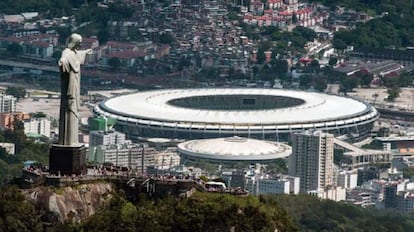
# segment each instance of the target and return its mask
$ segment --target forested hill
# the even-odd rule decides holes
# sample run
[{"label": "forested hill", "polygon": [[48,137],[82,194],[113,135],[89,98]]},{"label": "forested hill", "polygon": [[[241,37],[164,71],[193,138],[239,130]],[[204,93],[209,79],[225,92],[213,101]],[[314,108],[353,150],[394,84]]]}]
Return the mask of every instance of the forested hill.
[{"label": "forested hill", "polygon": [[333,10],[339,6],[366,13],[373,19],[365,23],[361,22],[356,24],[354,30],[342,30],[335,33],[333,44],[335,48],[342,49],[349,45],[357,47],[386,48],[401,49],[414,46],[414,2],[411,0],[321,0],[315,1],[311,0],[311,2],[317,2],[329,7]]},{"label": "forested hill", "polygon": [[9,186],[0,189],[0,231],[96,231],[155,231],[159,232],[168,231],[244,231],[284,231],[288,232],[297,231],[319,232],[324,231],[384,232],[389,231],[397,232],[414,231],[414,221],[412,216],[404,215],[384,210],[366,209],[352,205],[319,199],[313,196],[305,195],[294,196],[288,195],[279,195],[255,197],[241,197],[209,193],[196,193],[191,197],[186,199],[170,198],[159,199],[155,201],[147,199],[145,195],[140,195],[132,201],[127,200],[125,194],[122,190],[114,196],[106,208],[100,210],[92,216],[81,223],[66,222],[63,224],[57,221],[56,215],[44,211],[27,202],[17,188]]},{"label": "forested hill", "polygon": [[352,9],[359,11],[364,11],[368,13],[375,13],[379,14],[383,12],[394,13],[394,12],[401,13],[410,13],[414,10],[413,0],[309,0],[309,2],[315,2],[320,3],[333,9],[334,9],[338,6],[340,6]]}]

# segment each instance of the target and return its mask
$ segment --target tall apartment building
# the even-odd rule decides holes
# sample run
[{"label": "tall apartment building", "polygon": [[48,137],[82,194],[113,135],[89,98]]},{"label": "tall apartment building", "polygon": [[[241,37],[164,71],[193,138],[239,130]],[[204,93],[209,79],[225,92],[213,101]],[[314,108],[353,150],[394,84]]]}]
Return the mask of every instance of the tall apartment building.
[{"label": "tall apartment building", "polygon": [[51,133],[51,122],[49,119],[45,118],[35,118],[31,119],[23,121],[24,125],[24,130],[25,134],[32,133],[42,135],[48,137],[50,137]]},{"label": "tall apartment building", "polygon": [[338,173],[337,180],[337,186],[340,186],[346,189],[352,189],[356,187],[357,185],[357,178],[358,176],[356,172],[354,171],[340,171],[342,172]]},{"label": "tall apartment building", "polygon": [[89,142],[90,147],[94,146],[103,145],[120,144],[124,144],[125,142],[125,134],[112,130],[108,130],[106,131],[91,131],[90,134],[90,144]]},{"label": "tall apartment building", "polygon": [[292,136],[292,153],[289,160],[289,175],[300,177],[300,192],[318,191],[322,191],[327,187],[334,184],[333,181],[333,154],[334,148],[333,139],[333,135],[321,132],[322,131],[305,131],[305,132],[294,134]]},{"label": "tall apartment building", "polygon": [[0,127],[2,128],[14,130],[14,124],[16,120],[26,120],[30,119],[30,115],[22,112],[3,112],[5,113],[0,113]]},{"label": "tall apartment building", "polygon": [[17,100],[14,96],[8,95],[0,95],[0,113],[7,112],[15,112],[16,110],[16,104]]},{"label": "tall apartment building", "polygon": [[136,170],[137,173],[144,174],[146,171],[148,166],[153,166],[155,162],[155,155],[157,152],[155,148],[151,147],[143,143],[138,144],[119,144],[101,145],[90,147],[90,151],[89,153],[88,160],[98,163],[111,163],[116,166],[129,167]]},{"label": "tall apartment building", "polygon": [[[167,170],[180,165],[180,157],[178,154],[177,148],[175,147],[168,147],[158,152],[155,157],[155,167],[159,170]],[[153,147],[157,150],[159,150],[158,147]]]},{"label": "tall apartment building", "polygon": [[284,175],[278,175],[280,176],[270,177],[256,176],[247,180],[246,187],[252,195],[271,194],[299,194],[300,178],[296,177]]},{"label": "tall apartment building", "polygon": [[397,206],[397,197],[398,193],[404,191],[405,189],[405,184],[407,184],[403,181],[393,181],[388,183],[387,183],[385,187],[384,188],[384,204],[385,208],[396,208]]}]

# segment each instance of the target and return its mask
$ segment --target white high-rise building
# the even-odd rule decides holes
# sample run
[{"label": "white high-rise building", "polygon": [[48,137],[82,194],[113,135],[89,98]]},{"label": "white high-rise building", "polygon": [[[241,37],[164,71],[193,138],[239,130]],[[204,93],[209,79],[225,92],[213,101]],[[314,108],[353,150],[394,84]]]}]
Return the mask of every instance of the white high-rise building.
[{"label": "white high-rise building", "polygon": [[337,181],[337,186],[340,186],[346,189],[352,189],[356,187],[357,185],[357,178],[358,176],[356,172],[354,171],[342,171],[338,174]]},{"label": "white high-rise building", "polygon": [[177,148],[175,147],[167,147],[167,148],[159,152],[155,155],[155,167],[160,170],[165,170],[170,169],[173,167],[179,166],[180,164],[180,157],[178,154]]},{"label": "white high-rise building", "polygon": [[14,96],[8,95],[0,95],[0,113],[7,112],[15,112],[16,110],[16,104],[17,100]]},{"label": "white high-rise building", "polygon": [[111,163],[116,166],[127,167],[133,168],[139,173],[145,173],[148,166],[153,166],[155,162],[155,158],[154,157],[157,152],[154,147],[150,147],[146,144],[113,144],[109,145],[102,145],[90,147],[88,159],[90,161],[102,164],[103,163]]},{"label": "white high-rise building", "polygon": [[51,133],[51,122],[49,119],[45,118],[32,118],[34,119],[26,120],[23,122],[24,126],[24,130],[25,134],[32,133],[42,135],[48,137],[50,137]]},{"label": "white high-rise building", "polygon": [[300,182],[299,177],[296,177],[284,175],[280,175],[278,176],[272,177],[256,176],[252,178],[247,179],[246,186],[250,193],[254,195],[269,194],[299,194],[299,184]]},{"label": "white high-rise building", "polygon": [[321,132],[322,131],[305,131],[305,132],[294,134],[292,136],[292,153],[289,160],[289,175],[300,177],[300,192],[317,191],[322,191],[327,187],[333,185],[333,154],[334,148],[333,139],[333,135]]},{"label": "white high-rise building", "polygon": [[90,132],[90,141],[89,145],[90,147],[94,146],[103,145],[122,144],[126,143],[125,142],[125,134],[123,133],[112,130],[107,130],[109,131],[94,131]]}]

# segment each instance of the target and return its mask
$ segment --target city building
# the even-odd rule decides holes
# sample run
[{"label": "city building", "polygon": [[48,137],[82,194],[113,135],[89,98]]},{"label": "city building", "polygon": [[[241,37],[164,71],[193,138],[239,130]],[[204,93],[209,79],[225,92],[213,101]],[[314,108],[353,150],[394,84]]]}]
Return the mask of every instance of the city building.
[{"label": "city building", "polygon": [[141,174],[145,174],[148,167],[150,166],[154,166],[155,162],[155,155],[157,152],[154,148],[150,147],[146,144],[110,144],[108,145],[101,145],[95,146],[90,148],[88,159],[89,161],[100,164],[106,163],[110,163],[116,166],[127,167],[131,168]]},{"label": "city building", "polygon": [[396,206],[397,210],[403,213],[413,213],[414,211],[414,191],[400,191],[402,192],[398,192],[396,196]]},{"label": "city building", "polygon": [[385,208],[396,208],[397,206],[397,193],[401,192],[405,190],[405,185],[406,183],[402,181],[393,181],[388,183],[387,183],[384,189],[384,202]]},{"label": "city building", "polygon": [[3,113],[0,113],[0,126],[1,128],[14,130],[14,124],[16,120],[21,120],[19,121],[31,119],[30,118],[30,115],[22,112],[7,112]]},{"label": "city building", "polygon": [[6,143],[2,142],[4,143],[0,143],[0,147],[4,149],[7,153],[7,154],[11,155],[15,155],[15,144],[13,143]]},{"label": "city building", "polygon": [[333,185],[333,152],[334,146],[333,139],[333,135],[321,132],[322,131],[306,131],[301,133],[296,133],[292,135],[292,154],[289,160],[289,175],[300,177],[300,192],[318,191],[316,192],[323,191],[329,186]]},{"label": "city building", "polygon": [[25,120],[23,122],[24,126],[24,130],[25,134],[33,134],[42,135],[49,138],[51,135],[51,122],[49,119],[45,118],[31,118],[33,119]]},{"label": "city building", "polygon": [[345,188],[338,186],[328,186],[324,189],[322,189],[318,191],[316,190],[308,191],[308,194],[317,196],[322,199],[327,199],[335,201],[345,201],[346,199],[346,192]]},{"label": "city building", "polygon": [[15,112],[16,110],[16,105],[17,101],[16,97],[9,95],[0,95],[0,113],[7,112]]},{"label": "city building", "polygon": [[247,179],[246,187],[252,195],[273,194],[299,194],[300,178],[296,177],[285,175],[281,175],[273,177],[265,176],[261,176],[259,175],[252,178]]},{"label": "city building", "polygon": [[291,147],[285,144],[271,141],[267,141],[248,138],[236,137],[228,137],[226,138],[204,139],[186,141],[177,145],[179,154],[182,158],[182,162],[203,160],[212,163],[227,164],[240,162],[255,163],[266,163],[279,158],[285,158],[289,156],[291,152]]},{"label": "city building", "polygon": [[123,133],[118,132],[114,130],[109,130],[105,131],[91,131],[90,134],[89,141],[90,141],[89,145],[90,147],[94,146],[103,145],[122,144],[126,143],[125,142],[125,134]]},{"label": "city building", "polygon": [[[159,150],[155,156],[155,159],[154,164],[156,169],[161,170],[169,170],[173,167],[179,166],[180,164],[180,157],[178,154],[177,148],[175,147],[169,147],[164,150],[160,151]],[[158,150],[156,147],[154,148]]]},{"label": "city building", "polygon": [[359,186],[363,184],[364,182],[369,181],[375,179],[380,179],[381,169],[375,166],[369,166],[367,167],[359,168],[357,171],[357,176],[358,174],[357,181],[357,185]]},{"label": "city building", "polygon": [[115,119],[102,117],[89,117],[88,120],[89,131],[106,131],[111,129],[115,123],[116,121]]},{"label": "city building", "polygon": [[337,185],[346,189],[352,189],[356,187],[357,185],[358,174],[354,171],[340,171],[337,178]]}]

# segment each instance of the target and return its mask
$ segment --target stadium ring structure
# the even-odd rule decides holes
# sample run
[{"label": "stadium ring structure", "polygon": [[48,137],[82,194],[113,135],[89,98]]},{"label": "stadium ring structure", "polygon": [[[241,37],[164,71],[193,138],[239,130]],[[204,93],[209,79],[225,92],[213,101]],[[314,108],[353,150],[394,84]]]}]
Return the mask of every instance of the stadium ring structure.
[{"label": "stadium ring structure", "polygon": [[286,141],[291,133],[312,129],[325,131],[344,138],[349,141],[359,141],[369,136],[375,120],[379,117],[377,110],[367,103],[348,97],[311,92],[277,89],[239,88],[218,88],[216,89],[172,89],[141,92],[110,98],[96,105],[93,111],[95,115],[113,118],[117,119],[116,129],[125,133],[129,138],[133,140],[139,137],[154,137],[192,139],[227,137],[236,136],[277,141]]}]

